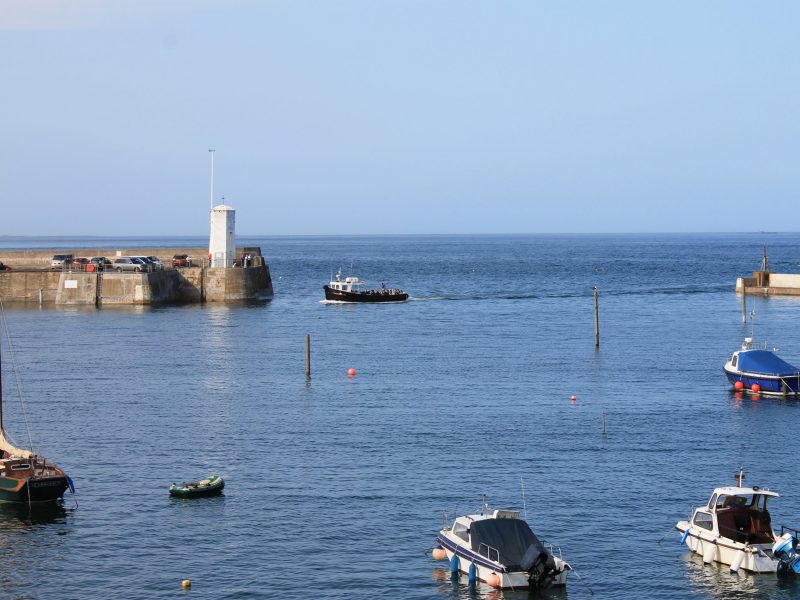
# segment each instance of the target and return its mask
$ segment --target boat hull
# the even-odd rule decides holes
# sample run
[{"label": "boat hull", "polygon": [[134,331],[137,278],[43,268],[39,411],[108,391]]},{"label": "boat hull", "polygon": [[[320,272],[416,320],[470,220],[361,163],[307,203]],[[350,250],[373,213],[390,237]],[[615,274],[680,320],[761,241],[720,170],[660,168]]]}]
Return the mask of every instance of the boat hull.
[{"label": "boat hull", "polygon": [[731,369],[726,366],[723,370],[729,382],[733,384],[738,381],[742,382],[746,389],[750,389],[754,384],[759,384],[761,393],[770,394],[796,394],[800,393],[800,374],[786,375],[769,375],[744,372]]},{"label": "boat hull", "polygon": [[[476,578],[480,581],[486,583],[492,575],[499,577],[499,589],[529,589],[528,573],[524,571],[507,571],[505,567],[499,563],[494,562],[464,546],[458,544],[441,533],[436,537],[440,545],[445,550],[447,559],[452,568],[453,557],[456,556],[458,560],[458,572],[469,576],[470,567],[474,565]],[[555,577],[550,586],[566,586],[569,569],[565,569]],[[564,564],[560,559],[556,558],[557,563]]]},{"label": "boat hull", "polygon": [[778,561],[767,554],[771,549],[771,544],[755,544],[749,545],[737,542],[727,538],[715,536],[711,533],[697,527],[690,527],[688,521],[682,521],[676,524],[676,529],[683,534],[689,529],[689,533],[685,535],[684,542],[693,552],[701,556],[706,563],[716,562],[727,565],[733,565],[739,561],[738,568],[755,573],[777,573]]},{"label": "boat hull", "polygon": [[371,292],[351,292],[340,290],[335,290],[326,285],[324,287],[326,301],[350,303],[390,303],[403,302],[407,300],[409,296],[407,293]]},{"label": "boat hull", "polygon": [[15,503],[44,502],[50,502],[60,499],[68,487],[68,482],[66,476],[48,476],[46,477],[35,477],[20,479],[5,477],[0,477],[0,502]]}]

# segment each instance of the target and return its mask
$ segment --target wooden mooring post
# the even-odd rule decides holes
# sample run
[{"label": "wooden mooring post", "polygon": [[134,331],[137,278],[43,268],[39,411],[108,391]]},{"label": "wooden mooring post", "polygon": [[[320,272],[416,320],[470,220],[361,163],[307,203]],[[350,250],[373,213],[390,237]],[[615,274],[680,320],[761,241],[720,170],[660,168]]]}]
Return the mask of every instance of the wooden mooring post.
[{"label": "wooden mooring post", "polygon": [[311,375],[311,349],[310,351],[311,345],[310,334],[306,334],[306,347],[305,351],[306,357],[306,379],[310,381]]},{"label": "wooden mooring post", "polygon": [[746,297],[745,286],[743,282],[742,287],[741,309],[742,313],[742,323],[743,327],[746,326],[747,320]]},{"label": "wooden mooring post", "polygon": [[595,347],[599,348],[600,343],[599,324],[599,310],[598,291],[596,285],[593,289],[594,300],[595,322]]}]

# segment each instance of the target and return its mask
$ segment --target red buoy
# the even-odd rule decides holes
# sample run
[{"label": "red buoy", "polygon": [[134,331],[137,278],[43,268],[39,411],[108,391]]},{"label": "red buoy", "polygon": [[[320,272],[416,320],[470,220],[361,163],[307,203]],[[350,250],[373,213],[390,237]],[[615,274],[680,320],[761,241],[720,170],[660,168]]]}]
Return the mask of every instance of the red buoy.
[{"label": "red buoy", "polygon": [[570,401],[572,402],[576,402],[577,399],[575,395],[573,395],[572,397],[571,395]]},{"label": "red buoy", "polygon": [[752,385],[751,390],[754,393],[758,393],[761,391],[761,387],[760,386],[758,383],[756,383]]},{"label": "red buoy", "polygon": [[347,372],[348,377],[355,377],[356,373],[356,370],[353,368],[349,368]]},{"label": "red buoy", "polygon": [[742,381],[736,381],[734,384],[734,389],[737,390],[742,390],[744,387],[744,385]]}]

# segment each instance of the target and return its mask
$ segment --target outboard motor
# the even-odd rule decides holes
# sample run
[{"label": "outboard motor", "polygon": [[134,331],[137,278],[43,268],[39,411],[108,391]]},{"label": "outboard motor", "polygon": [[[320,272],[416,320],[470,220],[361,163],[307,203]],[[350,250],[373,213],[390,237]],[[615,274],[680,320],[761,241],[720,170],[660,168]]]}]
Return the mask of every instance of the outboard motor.
[{"label": "outboard motor", "polygon": [[528,573],[529,587],[543,589],[549,587],[552,582],[561,572],[556,566],[555,560],[553,556],[545,550],[543,546],[536,544],[532,544],[525,553],[520,562],[522,569]]},{"label": "outboard motor", "polygon": [[797,554],[797,541],[791,534],[787,533],[778,538],[772,548],[773,556],[779,560],[777,570],[777,575],[793,575],[800,574],[800,555]]}]

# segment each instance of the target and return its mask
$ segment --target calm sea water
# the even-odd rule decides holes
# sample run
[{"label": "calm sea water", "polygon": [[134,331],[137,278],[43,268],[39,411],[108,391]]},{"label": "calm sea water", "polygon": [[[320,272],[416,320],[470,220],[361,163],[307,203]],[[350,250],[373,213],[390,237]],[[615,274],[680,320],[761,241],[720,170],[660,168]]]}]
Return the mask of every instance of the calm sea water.
[{"label": "calm sea water", "polygon": [[[238,240],[261,246],[271,266],[276,296],[266,304],[148,308],[5,307],[34,445],[70,472],[79,493],[54,511],[33,514],[6,507],[0,514],[0,598],[364,598],[461,599],[526,597],[452,582],[444,566],[427,556],[443,517],[476,509],[484,492],[495,507],[522,508],[522,481],[528,520],[539,535],[559,545],[582,577],[551,597],[614,599],[800,598],[800,582],[732,574],[691,557],[670,528],[744,464],[749,483],[773,487],[784,494],[772,507],[774,523],[800,526],[800,495],[793,445],[800,422],[800,402],[733,396],[720,369],[743,335],[735,278],[756,269],[766,242],[774,271],[800,272],[800,235],[721,235],[278,238]],[[322,305],[322,286],[340,265],[348,272],[351,262],[362,279],[407,289],[413,300],[399,306]],[[781,347],[784,359],[800,363],[800,297],[750,299],[756,311],[756,336]],[[214,472],[227,476],[225,496],[193,501],[170,500],[167,484]],[[28,435],[6,370],[7,423],[15,439],[24,444]],[[601,349],[594,350],[593,285],[601,294]],[[54,246],[53,240],[3,240],[2,248]],[[312,335],[312,380],[304,379],[305,334]],[[141,243],[158,247],[170,241],[151,239]],[[192,580],[191,591],[180,590],[184,577]]]}]

